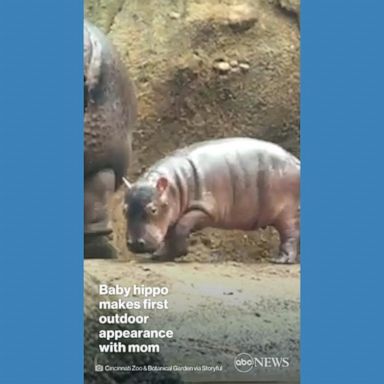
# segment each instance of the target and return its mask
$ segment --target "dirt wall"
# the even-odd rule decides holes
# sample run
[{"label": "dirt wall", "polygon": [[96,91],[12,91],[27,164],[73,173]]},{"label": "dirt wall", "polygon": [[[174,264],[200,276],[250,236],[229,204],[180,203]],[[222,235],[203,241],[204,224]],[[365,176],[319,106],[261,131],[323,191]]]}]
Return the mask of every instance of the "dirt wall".
[{"label": "dirt wall", "polygon": [[[247,136],[268,140],[279,144],[299,157],[300,139],[300,50],[299,1],[277,0],[240,1],[156,0],[149,1],[115,0],[85,0],[85,16],[106,32],[120,53],[136,85],[139,104],[139,118],[133,137],[134,161],[129,172],[132,181],[151,164],[174,149],[202,140],[234,136]],[[246,262],[266,258],[276,251],[278,235],[272,230],[268,229],[252,234],[207,230],[193,237],[191,251],[187,258],[202,261],[236,260]],[[134,257],[126,250],[124,237],[125,227],[119,205],[121,197],[119,192],[113,201],[114,241],[123,259]]]}]

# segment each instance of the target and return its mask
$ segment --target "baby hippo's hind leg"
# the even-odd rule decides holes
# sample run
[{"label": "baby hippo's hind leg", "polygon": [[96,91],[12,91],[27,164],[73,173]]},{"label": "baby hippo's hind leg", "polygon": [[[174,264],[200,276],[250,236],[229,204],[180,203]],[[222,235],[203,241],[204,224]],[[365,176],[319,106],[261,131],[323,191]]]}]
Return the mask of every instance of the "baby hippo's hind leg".
[{"label": "baby hippo's hind leg", "polygon": [[179,257],[184,256],[188,253],[188,238],[191,232],[201,229],[207,226],[211,218],[204,212],[199,210],[194,210],[187,213],[179,219],[179,220],[174,226],[169,229],[163,244],[152,256],[152,260],[169,261]]},{"label": "baby hippo's hind leg", "polygon": [[279,253],[277,257],[271,260],[271,262],[281,264],[293,264],[298,262],[299,258],[300,227],[300,220],[299,209],[294,210],[289,210],[281,215],[278,220],[275,226],[279,233],[280,237],[280,248]]}]

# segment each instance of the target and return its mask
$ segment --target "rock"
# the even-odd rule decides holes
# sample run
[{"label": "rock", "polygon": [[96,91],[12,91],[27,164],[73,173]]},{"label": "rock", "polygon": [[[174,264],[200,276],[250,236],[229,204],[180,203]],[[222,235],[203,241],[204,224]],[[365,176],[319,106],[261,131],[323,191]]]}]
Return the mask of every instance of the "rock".
[{"label": "rock", "polygon": [[230,64],[231,67],[237,67],[238,65],[238,61],[236,60],[231,60],[229,64]]},{"label": "rock", "polygon": [[278,5],[282,8],[290,12],[295,13],[298,17],[300,14],[300,0],[278,0]]},{"label": "rock", "polygon": [[169,15],[170,18],[173,19],[179,19],[181,15],[179,14],[181,13],[175,12],[170,12]]},{"label": "rock", "polygon": [[275,0],[276,4],[283,13],[291,18],[296,21],[299,28],[300,28],[300,0]]},{"label": "rock", "polygon": [[241,5],[233,6],[230,11],[228,18],[228,24],[231,29],[235,32],[243,32],[248,30],[253,27],[257,20],[257,18],[255,14],[255,10],[247,4],[243,4]]},{"label": "rock", "polygon": [[220,62],[214,62],[213,67],[216,71],[222,74],[224,74],[231,70],[231,67],[229,63],[222,61],[218,61]]},{"label": "rock", "polygon": [[249,71],[250,67],[250,65],[246,63],[241,63],[240,62],[239,67],[243,72],[245,72]]}]

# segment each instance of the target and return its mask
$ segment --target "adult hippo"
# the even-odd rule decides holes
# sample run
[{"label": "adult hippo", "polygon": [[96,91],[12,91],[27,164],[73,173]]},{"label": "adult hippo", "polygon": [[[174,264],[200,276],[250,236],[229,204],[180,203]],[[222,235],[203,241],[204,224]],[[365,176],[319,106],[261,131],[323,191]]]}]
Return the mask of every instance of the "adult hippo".
[{"label": "adult hippo", "polygon": [[249,138],[228,138],[198,143],[174,152],[156,163],[132,185],[125,179],[126,189],[125,204],[124,208],[127,221],[127,245],[135,253],[154,253],[153,257],[161,259],[170,259],[187,254],[187,238],[190,233],[207,227],[251,231],[268,226],[274,226],[280,234],[281,243],[279,255],[273,261],[280,263],[295,263],[298,258],[300,231],[300,160],[276,144]]},{"label": "adult hippo", "polygon": [[127,71],[116,50],[106,36],[96,27],[84,19],[84,231],[86,242],[90,237],[107,235],[111,233],[112,229],[109,222],[108,205],[109,196],[122,184],[122,177],[126,174],[129,163],[131,151],[131,131],[136,119],[137,107],[134,85],[128,76]]}]

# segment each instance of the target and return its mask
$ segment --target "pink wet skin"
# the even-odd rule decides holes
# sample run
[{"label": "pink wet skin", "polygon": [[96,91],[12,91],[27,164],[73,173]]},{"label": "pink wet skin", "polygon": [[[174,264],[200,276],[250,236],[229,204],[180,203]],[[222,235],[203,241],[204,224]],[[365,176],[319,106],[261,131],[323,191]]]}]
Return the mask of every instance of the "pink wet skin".
[{"label": "pink wet skin", "polygon": [[294,263],[298,261],[300,233],[300,161],[291,154],[275,144],[250,138],[230,138],[201,142],[177,151],[157,162],[132,185],[125,178],[126,191],[124,208],[127,221],[127,245],[133,251],[139,253],[153,252],[153,259],[172,260],[187,253],[187,240],[190,233],[209,227],[227,230],[237,230],[252,231],[269,226],[275,227],[280,234],[281,244],[279,253],[273,262],[280,263]]}]

